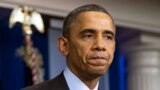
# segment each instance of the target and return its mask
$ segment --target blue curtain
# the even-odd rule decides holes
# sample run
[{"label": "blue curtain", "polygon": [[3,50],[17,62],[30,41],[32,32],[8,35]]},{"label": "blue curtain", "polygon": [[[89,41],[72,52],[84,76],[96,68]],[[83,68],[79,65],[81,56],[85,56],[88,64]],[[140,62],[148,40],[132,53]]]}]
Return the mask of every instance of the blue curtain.
[{"label": "blue curtain", "polygon": [[109,78],[110,90],[127,90],[126,87],[126,61],[124,56],[122,52],[120,52],[119,44],[117,43],[116,47],[115,56],[112,64],[109,71]]},{"label": "blue curtain", "polygon": [[[1,84],[2,86],[1,81],[2,83],[1,79],[2,81],[2,75],[1,77],[2,73],[2,66],[1,59],[2,61],[1,57],[2,53],[1,55],[1,43],[0,46],[0,90],[2,90],[1,86],[2,88]],[[0,35],[1,37],[1,32]]]},{"label": "blue curtain", "polygon": [[[16,24],[13,29],[9,29],[8,24],[9,17],[11,10],[5,9],[0,9],[1,16],[0,17],[0,90],[18,90],[23,87],[26,86],[25,83],[25,64],[22,58],[18,57],[16,54],[16,49],[23,45],[23,40],[22,29],[21,24]],[[35,31],[33,37],[34,47],[38,48],[41,53],[43,56],[45,72],[45,79],[48,79],[48,45],[47,32],[44,34],[40,34],[39,32]]]}]

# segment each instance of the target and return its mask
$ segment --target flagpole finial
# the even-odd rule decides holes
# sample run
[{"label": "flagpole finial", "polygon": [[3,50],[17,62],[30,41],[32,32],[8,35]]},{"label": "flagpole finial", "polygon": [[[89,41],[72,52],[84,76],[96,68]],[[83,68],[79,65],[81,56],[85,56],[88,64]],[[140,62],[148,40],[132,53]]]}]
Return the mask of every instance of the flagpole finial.
[{"label": "flagpole finial", "polygon": [[44,25],[42,17],[40,14],[41,13],[39,13],[31,8],[30,8],[27,6],[22,6],[14,8],[12,12],[11,13],[9,23],[9,27],[11,28],[18,22],[22,24],[24,34],[31,35],[32,35],[32,32],[31,25],[34,25],[36,28],[40,33],[44,33]]},{"label": "flagpole finial", "polygon": [[36,28],[40,33],[44,33],[44,26],[42,18],[40,14],[34,10],[29,8],[30,7],[24,6],[20,6],[22,7],[16,7],[12,12],[10,17],[9,24],[10,28],[11,28],[18,22],[22,24],[22,27],[24,35],[24,46],[23,46],[17,50],[18,54],[18,55],[22,57],[25,63],[31,70],[32,74],[32,78],[33,84],[37,84],[44,81],[43,77],[44,75],[44,69],[42,67],[43,63],[42,56],[39,52],[38,49],[37,49],[33,47],[33,43],[31,37],[33,33],[32,30],[31,25],[34,25]]}]

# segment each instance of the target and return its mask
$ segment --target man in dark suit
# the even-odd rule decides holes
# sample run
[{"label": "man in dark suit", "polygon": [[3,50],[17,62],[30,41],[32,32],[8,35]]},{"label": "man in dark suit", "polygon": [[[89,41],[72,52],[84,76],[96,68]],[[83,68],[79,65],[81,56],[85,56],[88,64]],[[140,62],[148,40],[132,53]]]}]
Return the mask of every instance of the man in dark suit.
[{"label": "man in dark suit", "polygon": [[66,58],[67,62],[67,66],[63,72],[60,75],[53,79],[40,84],[25,88],[25,89],[22,90],[98,90],[99,82],[100,77],[104,74],[109,67],[112,62],[114,56],[115,46],[115,34],[116,32],[114,23],[110,15],[105,9],[100,6],[93,4],[88,4],[90,5],[85,5],[78,8],[69,13],[64,22],[63,29],[63,36],[59,37],[58,42],[58,47],[60,51]]}]

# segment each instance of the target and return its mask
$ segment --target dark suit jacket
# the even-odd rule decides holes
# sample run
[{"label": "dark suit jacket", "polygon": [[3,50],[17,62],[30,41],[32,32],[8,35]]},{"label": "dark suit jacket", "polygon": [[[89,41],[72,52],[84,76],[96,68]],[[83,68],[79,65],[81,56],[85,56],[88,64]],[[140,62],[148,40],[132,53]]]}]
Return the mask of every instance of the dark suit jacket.
[{"label": "dark suit jacket", "polygon": [[63,73],[62,73],[55,78],[51,80],[49,80],[45,82],[35,85],[28,87],[27,87],[21,90],[69,90],[69,88],[65,79]]}]

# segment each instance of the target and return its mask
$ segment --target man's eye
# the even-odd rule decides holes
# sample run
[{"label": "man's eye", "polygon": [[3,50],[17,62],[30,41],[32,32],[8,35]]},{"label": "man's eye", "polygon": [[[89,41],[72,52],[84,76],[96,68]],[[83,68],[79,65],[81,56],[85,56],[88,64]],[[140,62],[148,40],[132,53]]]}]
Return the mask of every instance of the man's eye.
[{"label": "man's eye", "polygon": [[94,36],[91,34],[87,34],[82,37],[89,39],[87,38],[92,38]]},{"label": "man's eye", "polygon": [[111,36],[107,36],[108,39],[112,40],[113,38]]},{"label": "man's eye", "polygon": [[114,37],[110,35],[107,35],[105,36],[107,40],[113,40],[114,38]]},{"label": "man's eye", "polygon": [[90,35],[85,35],[85,37],[92,37],[91,33]]}]

